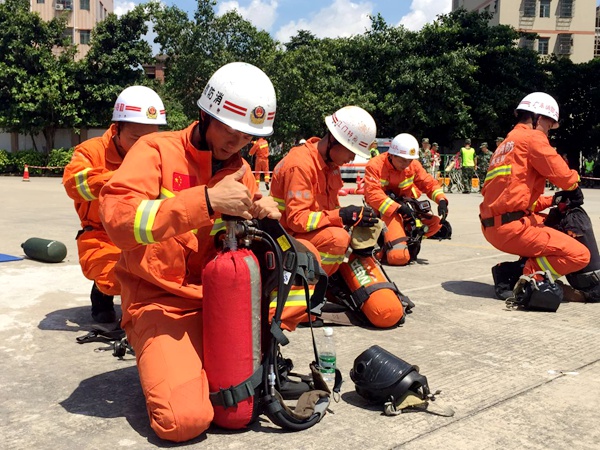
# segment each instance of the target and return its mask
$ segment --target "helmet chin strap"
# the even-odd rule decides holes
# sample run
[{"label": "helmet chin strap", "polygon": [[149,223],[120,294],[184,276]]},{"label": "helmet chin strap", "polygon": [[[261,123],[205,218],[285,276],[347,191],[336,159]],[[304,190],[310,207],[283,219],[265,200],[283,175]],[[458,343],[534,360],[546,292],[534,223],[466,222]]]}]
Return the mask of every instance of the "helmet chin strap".
[{"label": "helmet chin strap", "polygon": [[325,162],[328,163],[333,162],[330,155],[332,147],[335,145],[332,141],[334,139],[331,134],[332,133],[328,133],[328,138],[326,151],[325,158]]}]

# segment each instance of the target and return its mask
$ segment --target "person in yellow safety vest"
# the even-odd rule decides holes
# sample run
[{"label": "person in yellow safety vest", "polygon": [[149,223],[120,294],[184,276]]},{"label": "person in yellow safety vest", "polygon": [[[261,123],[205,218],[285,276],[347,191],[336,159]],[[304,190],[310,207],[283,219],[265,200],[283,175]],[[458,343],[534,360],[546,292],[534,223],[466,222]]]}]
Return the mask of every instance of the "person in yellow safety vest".
[{"label": "person in yellow safety vest", "polygon": [[260,185],[261,174],[264,174],[265,188],[269,190],[270,177],[269,168],[269,145],[266,139],[262,138],[258,138],[253,144],[252,148],[250,149],[249,154],[251,156],[255,155],[255,162],[254,169],[257,186]]},{"label": "person in yellow safety vest", "polygon": [[[590,156],[591,157],[586,157],[584,160],[584,176],[588,178],[592,178],[594,174],[595,162],[594,158]],[[594,181],[593,179],[585,179],[582,181],[585,187],[593,187]]]},{"label": "person in yellow safety vest", "polygon": [[460,160],[462,168],[463,194],[469,194],[471,191],[472,179],[475,173],[475,149],[471,147],[471,140],[466,138],[465,144],[461,149],[459,155]]},{"label": "person in yellow safety vest", "polygon": [[380,153],[378,149],[377,140],[374,140],[371,144],[369,148],[371,158],[373,158],[379,155],[379,153]]}]

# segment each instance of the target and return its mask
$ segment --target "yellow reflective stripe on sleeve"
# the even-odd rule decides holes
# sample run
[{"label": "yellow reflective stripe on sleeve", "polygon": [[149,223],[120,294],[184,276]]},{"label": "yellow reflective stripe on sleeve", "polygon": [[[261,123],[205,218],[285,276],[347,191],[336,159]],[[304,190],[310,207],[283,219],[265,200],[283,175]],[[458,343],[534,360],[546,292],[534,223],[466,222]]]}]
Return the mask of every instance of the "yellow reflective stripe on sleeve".
[{"label": "yellow reflective stripe on sleeve", "polygon": [[437,198],[441,195],[443,194],[443,190],[441,188],[434,190],[432,193],[432,197],[431,197],[433,201],[437,202]]},{"label": "yellow reflective stripe on sleeve", "polygon": [[152,233],[153,224],[158,210],[163,200],[143,200],[138,207],[136,213],[134,224],[134,235],[137,242],[145,245],[150,244],[155,242]]},{"label": "yellow reflective stripe on sleeve", "polygon": [[499,166],[490,171],[486,174],[485,181],[486,182],[498,176],[506,176],[510,175],[512,170],[511,165],[505,165],[503,166]]},{"label": "yellow reflective stripe on sleeve", "polygon": [[221,231],[225,231],[225,225],[224,221],[220,218],[216,219],[211,230],[210,235],[213,236],[217,234],[217,233]]},{"label": "yellow reflective stripe on sleeve", "polygon": [[382,215],[386,213],[386,211],[394,204],[394,200],[393,202],[389,197],[384,200],[378,209],[379,209],[379,211]]},{"label": "yellow reflective stripe on sleeve", "polygon": [[[291,289],[285,303],[285,307],[307,307],[306,296],[304,288],[298,289]],[[269,308],[277,308],[277,296],[278,290],[274,289],[270,294],[270,301]],[[309,284],[309,297],[313,296],[314,290],[314,286]]]},{"label": "yellow reflective stripe on sleeve", "polygon": [[319,252],[321,259],[321,265],[323,266],[328,265],[341,264],[344,260],[345,256],[344,254],[340,255],[336,255],[323,252]]},{"label": "yellow reflective stripe on sleeve", "polygon": [[389,181],[384,179],[380,179],[380,183],[382,187],[385,187],[389,185]]},{"label": "yellow reflective stripe on sleeve", "polygon": [[401,182],[398,186],[398,188],[403,189],[407,188],[408,187],[414,183],[414,176],[410,177]]},{"label": "yellow reflective stripe on sleeve", "polygon": [[576,189],[580,180],[579,179],[578,177],[578,181],[570,186],[570,187],[565,190],[570,191]]},{"label": "yellow reflective stripe on sleeve", "polygon": [[273,197],[273,198],[277,204],[278,209],[281,211],[285,211],[286,207],[285,206],[285,200],[280,198]]},{"label": "yellow reflective stripe on sleeve", "polygon": [[162,186],[160,190],[160,194],[159,198],[171,198],[175,197],[175,193],[171,192]]},{"label": "yellow reflective stripe on sleeve", "polygon": [[306,227],[306,231],[310,232],[310,231],[316,230],[321,219],[322,213],[320,212],[310,212],[308,218]]},{"label": "yellow reflective stripe on sleeve", "polygon": [[75,174],[74,177],[76,182],[75,186],[79,194],[83,199],[87,201],[91,201],[97,199],[91,192],[88,182],[88,178],[87,174],[92,168],[87,168]]},{"label": "yellow reflective stripe on sleeve", "polygon": [[528,209],[533,212],[534,212],[538,202],[538,200],[536,200]]},{"label": "yellow reflective stripe on sleeve", "polygon": [[552,266],[549,262],[547,258],[542,256],[543,257],[539,257],[535,258],[536,261],[540,268],[544,271],[549,271],[551,274],[554,280],[555,280],[561,277],[561,273],[560,275]]}]

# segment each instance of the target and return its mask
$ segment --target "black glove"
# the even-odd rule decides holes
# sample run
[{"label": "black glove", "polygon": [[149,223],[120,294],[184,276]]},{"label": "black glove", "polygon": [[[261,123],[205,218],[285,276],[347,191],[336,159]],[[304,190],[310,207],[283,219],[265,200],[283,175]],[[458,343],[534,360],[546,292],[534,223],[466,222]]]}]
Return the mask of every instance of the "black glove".
[{"label": "black glove", "polygon": [[441,220],[445,220],[448,214],[448,204],[447,200],[441,200],[438,204],[438,214],[441,218]]},{"label": "black glove", "polygon": [[584,203],[583,193],[580,187],[577,187],[576,189],[568,191],[560,191],[554,194],[553,199],[553,205],[566,204],[567,207],[572,208],[580,206]]},{"label": "black glove", "polygon": [[369,227],[377,223],[377,218],[372,208],[352,205],[340,208],[339,214],[344,225],[348,226]]},{"label": "black glove", "polygon": [[402,202],[396,212],[404,218],[410,218],[414,217],[414,212],[412,208],[406,203]]}]

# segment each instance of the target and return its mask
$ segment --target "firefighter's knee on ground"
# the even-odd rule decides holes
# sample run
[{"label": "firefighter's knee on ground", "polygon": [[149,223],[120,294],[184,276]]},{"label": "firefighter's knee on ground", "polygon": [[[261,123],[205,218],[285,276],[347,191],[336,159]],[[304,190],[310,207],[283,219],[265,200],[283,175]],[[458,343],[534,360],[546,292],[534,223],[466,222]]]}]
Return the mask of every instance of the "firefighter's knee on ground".
[{"label": "firefighter's knee on ground", "polygon": [[208,429],[215,413],[209,400],[203,401],[194,401],[199,398],[200,386],[198,385],[201,381],[197,379],[177,388],[171,392],[171,398],[159,403],[147,398],[147,407],[152,429],[162,439],[177,442],[184,442],[196,438]]}]

